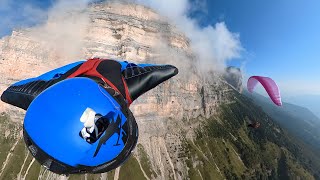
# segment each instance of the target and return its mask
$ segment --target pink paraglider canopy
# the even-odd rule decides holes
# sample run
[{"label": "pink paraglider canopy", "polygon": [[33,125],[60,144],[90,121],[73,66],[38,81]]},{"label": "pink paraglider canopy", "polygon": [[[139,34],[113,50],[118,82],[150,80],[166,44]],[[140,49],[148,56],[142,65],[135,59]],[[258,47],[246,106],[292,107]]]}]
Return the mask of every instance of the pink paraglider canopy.
[{"label": "pink paraglider canopy", "polygon": [[257,83],[260,82],[264,88],[267,92],[272,101],[277,105],[280,106],[282,105],[280,93],[280,91],[277,85],[272,79],[268,77],[256,76],[251,76],[248,80],[247,85],[248,91],[252,93]]}]

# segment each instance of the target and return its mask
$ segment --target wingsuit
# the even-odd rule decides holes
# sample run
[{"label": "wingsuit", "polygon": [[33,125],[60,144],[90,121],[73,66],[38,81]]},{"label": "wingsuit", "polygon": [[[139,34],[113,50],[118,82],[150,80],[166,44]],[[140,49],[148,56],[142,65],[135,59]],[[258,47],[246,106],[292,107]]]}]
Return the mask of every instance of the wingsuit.
[{"label": "wingsuit", "polygon": [[129,157],[137,142],[138,136],[138,127],[134,117],[129,108],[130,104],[141,95],[165,81],[178,74],[178,69],[171,65],[136,64],[123,61],[95,58],[90,60],[76,62],[53,70],[37,77],[20,81],[6,89],[1,96],[2,101],[21,108],[27,110],[24,121],[23,132],[25,144],[38,162],[51,171],[60,174],[95,173],[107,172],[123,164]]}]

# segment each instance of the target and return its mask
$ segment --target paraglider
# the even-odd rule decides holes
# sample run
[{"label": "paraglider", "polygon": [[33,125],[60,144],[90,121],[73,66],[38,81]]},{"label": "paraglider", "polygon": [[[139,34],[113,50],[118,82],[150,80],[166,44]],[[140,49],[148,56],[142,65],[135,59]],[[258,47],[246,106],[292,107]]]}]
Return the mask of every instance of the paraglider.
[{"label": "paraglider", "polygon": [[134,117],[129,108],[130,104],[141,95],[177,74],[179,69],[171,65],[135,64],[124,61],[109,60],[96,58],[70,64],[48,72],[38,77],[24,80],[11,85],[1,96],[2,101],[21,108],[27,111],[24,120],[23,133],[26,146],[37,161],[49,170],[58,174],[99,173],[106,172],[118,167],[126,161],[135,147],[138,139],[138,127]]},{"label": "paraglider", "polygon": [[254,89],[258,82],[260,82],[268,94],[271,99],[276,105],[281,106],[282,104],[280,93],[280,91],[277,85],[272,79],[268,77],[258,76],[252,76],[248,79],[247,86],[248,91],[252,93]]}]

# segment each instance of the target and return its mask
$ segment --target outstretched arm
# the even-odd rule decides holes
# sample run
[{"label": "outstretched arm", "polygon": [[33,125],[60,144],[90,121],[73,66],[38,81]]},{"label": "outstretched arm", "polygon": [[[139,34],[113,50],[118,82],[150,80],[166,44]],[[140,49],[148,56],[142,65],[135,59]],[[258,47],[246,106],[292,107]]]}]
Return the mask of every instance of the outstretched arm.
[{"label": "outstretched arm", "polygon": [[139,64],[129,63],[125,61],[120,63],[122,66],[122,74],[126,82],[132,101],[136,99],[144,93],[150,90],[165,81],[178,74],[178,69],[175,67],[171,65],[166,65],[144,64]]},{"label": "outstretched arm", "polygon": [[30,103],[43,91],[54,84],[67,78],[70,78],[78,76],[86,76],[90,78],[101,78],[109,82],[108,84],[112,86],[116,90],[123,95],[129,104],[143,94],[163,82],[178,74],[178,69],[171,65],[138,64],[129,63],[125,61],[102,60],[102,59],[97,58],[86,61],[81,61],[64,66],[46,73],[38,77],[20,81],[10,86],[1,96],[1,100],[12,105],[19,107],[25,110],[29,107]]},{"label": "outstretched arm", "polygon": [[43,91],[54,84],[66,78],[67,74],[74,69],[84,62],[85,61],[79,61],[53,70],[39,76],[35,78],[26,79],[18,82],[12,85],[5,90],[1,96],[2,101],[7,103],[21,108],[25,110],[29,107],[30,103]]}]

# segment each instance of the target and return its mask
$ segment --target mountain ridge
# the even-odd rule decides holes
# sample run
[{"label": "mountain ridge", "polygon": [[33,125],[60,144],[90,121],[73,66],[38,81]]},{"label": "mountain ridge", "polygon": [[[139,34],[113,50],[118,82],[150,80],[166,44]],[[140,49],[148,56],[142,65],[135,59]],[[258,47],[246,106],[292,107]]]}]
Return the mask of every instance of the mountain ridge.
[{"label": "mountain ridge", "polygon": [[263,96],[256,93],[252,94],[245,92],[246,95],[253,98],[256,103],[261,105],[266,112],[281,125],[300,138],[304,140],[309,144],[316,148],[318,150],[320,150],[320,133],[317,131],[320,126],[320,119],[315,115],[307,108],[292,104],[283,102],[283,107],[277,107],[272,104],[269,99]]}]

